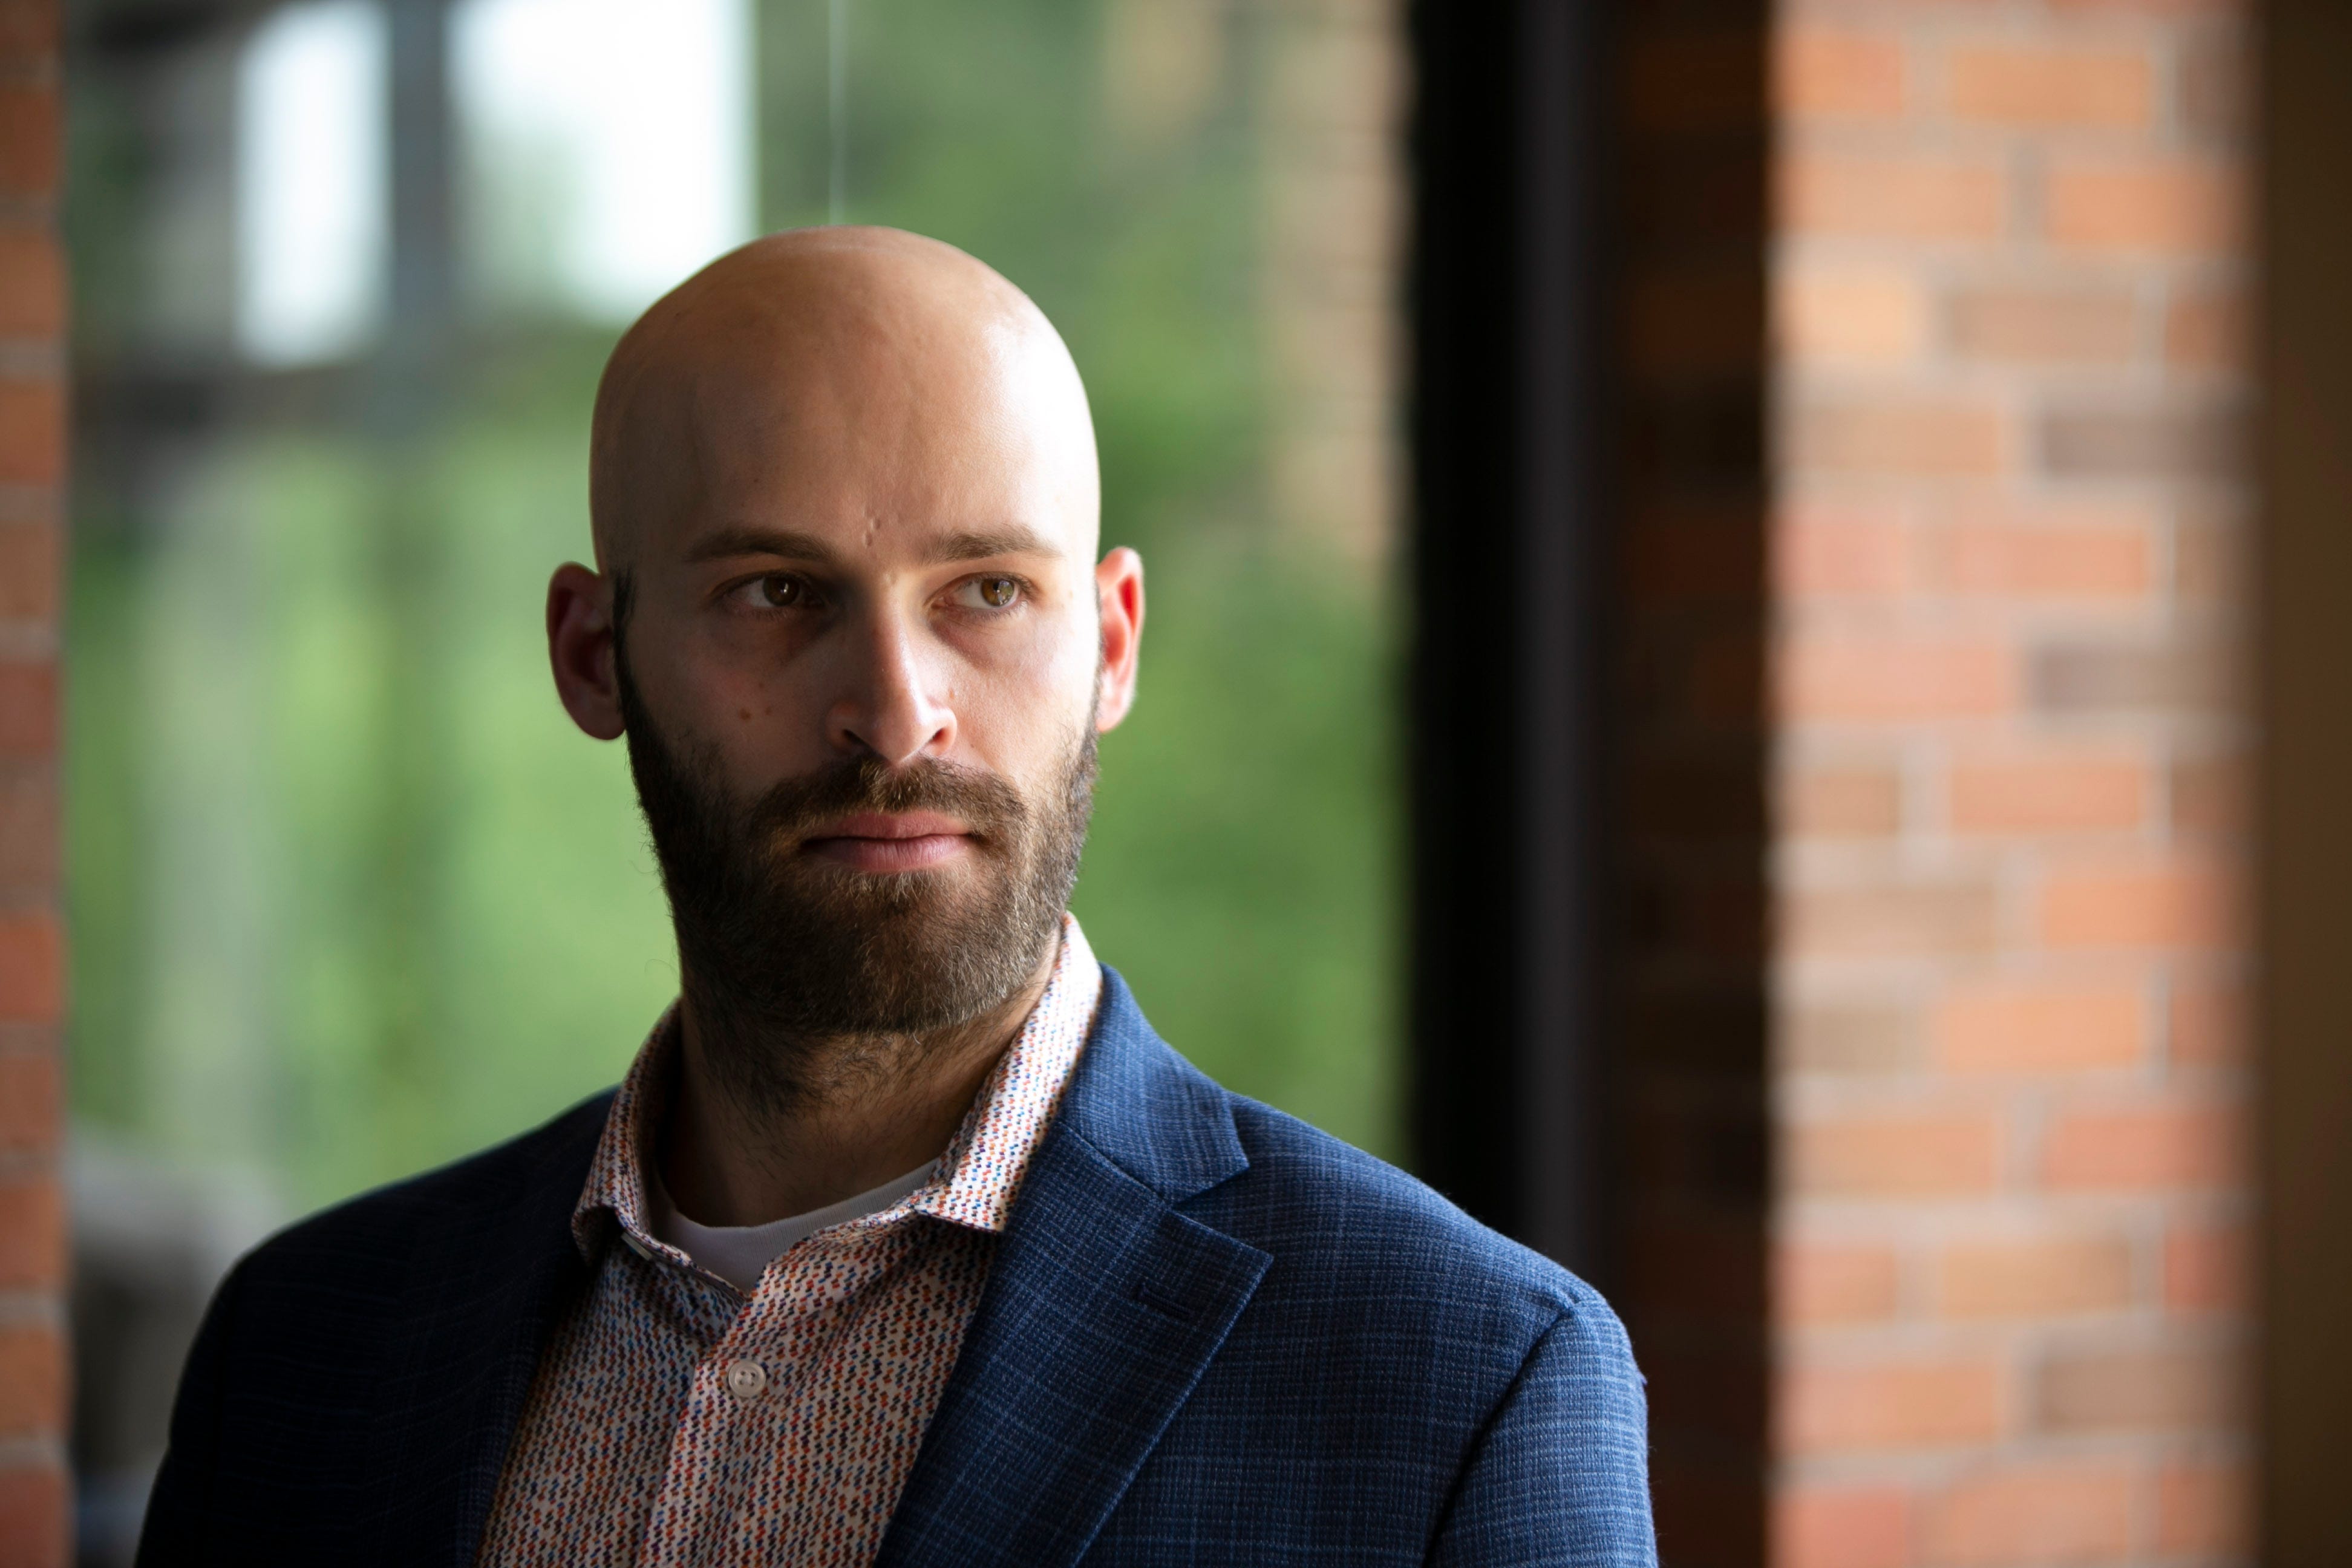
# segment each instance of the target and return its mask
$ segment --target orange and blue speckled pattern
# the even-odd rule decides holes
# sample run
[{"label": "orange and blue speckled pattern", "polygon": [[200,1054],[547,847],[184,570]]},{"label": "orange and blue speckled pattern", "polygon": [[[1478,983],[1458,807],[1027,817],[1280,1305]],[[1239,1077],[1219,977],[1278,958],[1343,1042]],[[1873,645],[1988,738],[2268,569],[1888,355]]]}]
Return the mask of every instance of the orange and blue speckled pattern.
[{"label": "orange and blue speckled pattern", "polygon": [[1031,1155],[1052,1117],[1090,1028],[1102,973],[1075,920],[1066,915],[1056,965],[1038,1005],[982,1086],[930,1181],[887,1210],[815,1232],[772,1261],[749,1300],[649,1232],[639,1154],[658,1118],[676,1047],[672,1016],[656,1026],[615,1098],[572,1221],[574,1237],[595,1269],[592,1285],[551,1338],[518,1430],[478,1561],[485,1565],[789,1563],[861,1566],[874,1559],[956,1358]]}]

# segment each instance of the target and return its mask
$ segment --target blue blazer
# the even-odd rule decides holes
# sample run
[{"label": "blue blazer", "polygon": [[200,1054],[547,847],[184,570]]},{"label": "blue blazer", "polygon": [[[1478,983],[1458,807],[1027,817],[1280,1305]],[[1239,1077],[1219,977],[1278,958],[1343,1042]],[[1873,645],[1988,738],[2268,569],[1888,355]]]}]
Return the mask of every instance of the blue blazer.
[{"label": "blue blazer", "polygon": [[[1592,1289],[1551,1263],[1484,1228],[1415,1180],[1285,1115],[1222,1089],[1156,1037],[1117,974],[1108,972],[1095,1031],[1024,1181],[965,1342],[878,1553],[880,1564],[1654,1564],[1642,1388],[1620,1323]],[[140,1547],[141,1564],[307,1563],[462,1567],[472,1561],[549,1328],[590,1279],[567,1225],[611,1100],[608,1094],[489,1152],[351,1202],[284,1232],[242,1260],[219,1289],[190,1356]]]}]

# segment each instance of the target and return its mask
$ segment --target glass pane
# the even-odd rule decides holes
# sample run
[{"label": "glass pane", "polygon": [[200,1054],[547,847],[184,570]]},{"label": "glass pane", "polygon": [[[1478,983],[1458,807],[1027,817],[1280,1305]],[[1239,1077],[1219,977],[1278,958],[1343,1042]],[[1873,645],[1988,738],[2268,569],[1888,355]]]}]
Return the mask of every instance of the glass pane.
[{"label": "glass pane", "polygon": [[[548,570],[586,552],[587,420],[598,373],[622,323],[665,287],[755,229],[846,218],[908,226],[964,246],[1031,292],[1068,337],[1091,393],[1105,469],[1105,540],[1143,551],[1151,587],[1140,707],[1104,745],[1099,811],[1076,907],[1163,1034],[1213,1074],[1380,1152],[1396,1153],[1401,856],[1391,551],[1394,44],[1386,10],[1160,0],[461,0],[422,50],[402,12],[318,0],[233,28],[89,47],[72,68],[78,406],[68,745],[79,1289],[87,1312],[78,1449],[93,1561],[135,1513],[171,1378],[124,1376],[130,1333],[169,1366],[218,1268],[271,1222],[515,1133],[615,1079],[677,984],[667,919],[620,749],[581,737],[552,700],[540,621]],[[454,214],[452,250],[436,257],[391,221],[423,195]],[[445,319],[405,267],[454,275],[460,304]]]}]

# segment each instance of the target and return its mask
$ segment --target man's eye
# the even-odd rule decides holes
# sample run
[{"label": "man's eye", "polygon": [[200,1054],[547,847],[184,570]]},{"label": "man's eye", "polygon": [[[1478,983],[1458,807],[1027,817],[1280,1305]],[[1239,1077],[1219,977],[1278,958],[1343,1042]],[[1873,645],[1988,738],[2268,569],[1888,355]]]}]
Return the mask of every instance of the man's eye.
[{"label": "man's eye", "polygon": [[798,577],[782,574],[772,574],[759,580],[755,586],[759,602],[775,608],[797,607],[805,605],[810,597],[805,582]]},{"label": "man's eye", "polygon": [[966,585],[966,592],[979,605],[992,609],[1003,609],[1011,606],[1021,598],[1022,585],[1017,578],[1000,575],[985,575],[971,579]]}]

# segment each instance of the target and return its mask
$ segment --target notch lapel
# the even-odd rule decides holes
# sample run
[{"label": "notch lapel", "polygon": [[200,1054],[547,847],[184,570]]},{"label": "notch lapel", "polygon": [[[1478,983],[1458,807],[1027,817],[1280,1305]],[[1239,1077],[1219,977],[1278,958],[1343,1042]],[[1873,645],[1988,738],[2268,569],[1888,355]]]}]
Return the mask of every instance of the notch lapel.
[{"label": "notch lapel", "polygon": [[1032,1160],[972,1325],[876,1562],[878,1568],[953,1563],[1063,1568],[1082,1555],[1225,1339],[1272,1260],[1269,1255],[1180,1213],[1178,1204],[1247,1168],[1225,1096],[1150,1032],[1116,973],[1108,970],[1096,1026],[1056,1118]]}]

